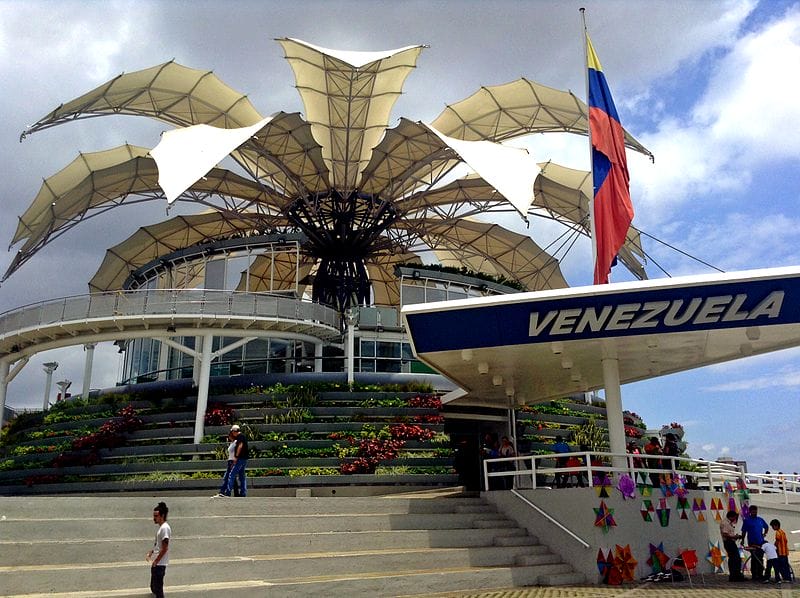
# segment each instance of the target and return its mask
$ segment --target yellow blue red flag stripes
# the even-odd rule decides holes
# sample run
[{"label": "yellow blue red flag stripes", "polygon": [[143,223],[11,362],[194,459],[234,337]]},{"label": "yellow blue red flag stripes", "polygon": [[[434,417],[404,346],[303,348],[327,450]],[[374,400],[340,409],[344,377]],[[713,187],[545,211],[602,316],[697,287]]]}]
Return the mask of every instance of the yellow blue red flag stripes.
[{"label": "yellow blue red flag stripes", "polygon": [[593,204],[594,215],[593,232],[596,244],[596,259],[594,273],[594,284],[607,284],[609,272],[615,258],[624,241],[634,214],[629,192],[629,180],[624,141],[624,133],[609,89],[598,58],[587,33],[586,37],[587,51],[589,123],[592,145],[592,164],[594,193]]}]

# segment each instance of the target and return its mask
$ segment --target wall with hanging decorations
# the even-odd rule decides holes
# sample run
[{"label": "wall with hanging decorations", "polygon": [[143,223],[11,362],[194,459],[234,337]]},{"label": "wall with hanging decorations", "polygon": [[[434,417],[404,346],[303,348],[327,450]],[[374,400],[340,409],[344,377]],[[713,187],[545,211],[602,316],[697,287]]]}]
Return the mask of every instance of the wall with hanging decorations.
[{"label": "wall with hanging decorations", "polygon": [[648,578],[652,581],[663,581],[675,558],[682,555],[688,563],[696,556],[697,571],[706,574],[727,572],[727,559],[719,534],[719,523],[729,509],[740,511],[749,504],[750,494],[744,484],[727,484],[718,492],[687,489],[683,479],[668,473],[660,477],[660,487],[652,487],[643,473],[635,479],[625,474],[614,480],[608,477],[598,480],[593,488],[519,490],[520,494],[558,521],[590,545],[585,547],[510,492],[488,492],[485,496],[507,515],[515,519],[592,582],[616,585],[635,582]]}]

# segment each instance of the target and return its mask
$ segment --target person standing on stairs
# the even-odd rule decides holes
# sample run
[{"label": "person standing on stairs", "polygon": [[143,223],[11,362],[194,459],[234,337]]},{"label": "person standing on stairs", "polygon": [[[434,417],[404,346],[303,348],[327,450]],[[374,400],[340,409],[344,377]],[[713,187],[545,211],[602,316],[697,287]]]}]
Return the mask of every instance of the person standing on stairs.
[{"label": "person standing on stairs", "polygon": [[247,488],[245,472],[246,465],[249,458],[249,450],[248,439],[241,431],[238,425],[231,426],[231,433],[236,444],[233,459],[233,466],[230,472],[227,487],[224,495],[231,496],[234,481],[238,479],[240,497],[247,497]]},{"label": "person standing on stairs", "polygon": [[164,502],[159,502],[153,510],[153,521],[159,527],[156,533],[154,544],[152,549],[147,552],[146,559],[150,565],[151,571],[150,588],[152,593],[158,598],[164,598],[163,588],[166,568],[169,563],[169,545],[171,534],[171,526],[167,523],[168,507]]}]

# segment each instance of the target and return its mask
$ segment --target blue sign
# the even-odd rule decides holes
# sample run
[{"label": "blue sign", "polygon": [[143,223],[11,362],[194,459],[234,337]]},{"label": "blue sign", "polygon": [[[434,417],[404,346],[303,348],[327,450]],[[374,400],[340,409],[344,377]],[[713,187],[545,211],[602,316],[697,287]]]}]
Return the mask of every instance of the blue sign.
[{"label": "blue sign", "polygon": [[639,290],[628,290],[603,294],[537,300],[533,299],[501,305],[482,305],[424,313],[405,314],[417,353],[586,339],[603,338],[800,323],[800,276],[791,276]]}]

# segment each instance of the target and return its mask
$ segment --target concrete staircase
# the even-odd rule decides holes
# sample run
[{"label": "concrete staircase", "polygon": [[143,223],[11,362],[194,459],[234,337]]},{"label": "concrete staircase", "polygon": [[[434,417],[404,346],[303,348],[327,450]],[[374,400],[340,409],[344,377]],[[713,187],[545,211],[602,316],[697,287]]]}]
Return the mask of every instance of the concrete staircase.
[{"label": "concrete staircase", "polygon": [[383,497],[279,497],[213,498],[185,496],[0,497],[0,593],[9,596],[68,596],[73,597],[148,596],[149,569],[143,557],[152,544],[156,528],[152,521],[152,507],[161,499],[169,505],[173,537],[165,586],[168,595],[205,596],[397,596],[507,588],[517,586],[581,583],[583,579],[533,537],[480,498],[438,493]]}]

